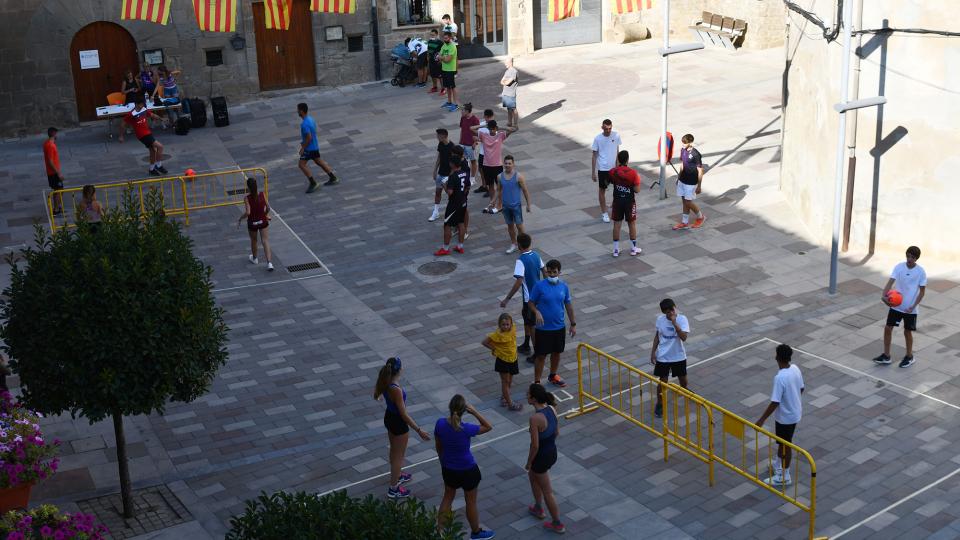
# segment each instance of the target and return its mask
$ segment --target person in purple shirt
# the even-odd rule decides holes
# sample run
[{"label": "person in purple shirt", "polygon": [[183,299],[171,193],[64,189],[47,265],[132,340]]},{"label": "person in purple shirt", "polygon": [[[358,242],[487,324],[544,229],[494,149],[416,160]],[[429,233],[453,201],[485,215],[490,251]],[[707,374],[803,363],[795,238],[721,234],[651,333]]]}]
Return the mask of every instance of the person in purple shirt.
[{"label": "person in purple shirt", "polygon": [[[681,221],[672,226],[673,230],[683,230],[700,228],[705,220],[705,216],[699,207],[694,201],[701,191],[704,169],[700,152],[693,146],[694,138],[693,134],[686,134],[681,138],[684,146],[681,150],[681,168],[678,175],[677,184],[677,195],[681,198],[682,208]],[[692,225],[689,221],[689,212],[694,212],[696,218]]]},{"label": "person in purple shirt", "polygon": [[[477,508],[478,486],[482,477],[479,468],[470,450],[471,438],[492,430],[492,425],[469,404],[461,394],[455,394],[449,402],[449,417],[437,419],[434,432],[436,448],[441,465],[442,477],[444,481],[444,493],[439,507],[438,518],[441,527],[451,514],[452,504],[458,489],[462,489],[464,493],[466,517],[471,531],[470,540],[490,539],[495,536],[493,531],[481,528]],[[466,413],[473,415],[478,421],[479,425],[462,421]]]}]

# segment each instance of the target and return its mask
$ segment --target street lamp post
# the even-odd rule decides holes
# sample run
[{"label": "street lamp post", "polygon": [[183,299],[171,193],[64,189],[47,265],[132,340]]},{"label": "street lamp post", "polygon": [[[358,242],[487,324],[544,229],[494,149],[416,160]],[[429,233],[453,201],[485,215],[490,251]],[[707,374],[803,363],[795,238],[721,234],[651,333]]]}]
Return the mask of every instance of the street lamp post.
[{"label": "street lamp post", "polygon": [[662,201],[667,197],[665,184],[666,176],[667,136],[668,77],[669,55],[704,49],[703,42],[682,44],[671,47],[669,43],[669,26],[670,0],[663,0],[663,46],[658,50],[661,57],[661,124],[659,178],[659,197]]}]

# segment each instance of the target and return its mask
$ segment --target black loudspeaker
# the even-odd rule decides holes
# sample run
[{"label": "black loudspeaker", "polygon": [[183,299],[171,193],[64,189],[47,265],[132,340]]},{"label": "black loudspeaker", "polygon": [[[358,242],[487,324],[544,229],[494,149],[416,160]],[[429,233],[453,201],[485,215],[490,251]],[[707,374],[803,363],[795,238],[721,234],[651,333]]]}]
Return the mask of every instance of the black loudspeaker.
[{"label": "black loudspeaker", "polygon": [[178,135],[187,135],[191,128],[191,119],[185,116],[181,116],[176,120],[175,127],[175,133]]},{"label": "black loudspeaker", "polygon": [[206,107],[205,102],[201,99],[188,99],[192,127],[196,128],[205,127],[207,120]]},{"label": "black loudspeaker", "polygon": [[215,127],[223,127],[229,125],[229,118],[227,104],[225,97],[214,97],[210,99],[214,122]]}]

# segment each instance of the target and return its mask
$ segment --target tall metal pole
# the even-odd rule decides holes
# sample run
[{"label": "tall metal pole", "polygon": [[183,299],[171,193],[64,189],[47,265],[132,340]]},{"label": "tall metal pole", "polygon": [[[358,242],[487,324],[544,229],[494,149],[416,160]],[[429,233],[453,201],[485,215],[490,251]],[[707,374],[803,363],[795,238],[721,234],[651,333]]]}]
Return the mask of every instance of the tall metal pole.
[{"label": "tall metal pole", "polygon": [[[661,201],[666,198],[666,182],[667,130],[668,81],[668,71],[669,55],[663,53],[662,57],[661,74],[661,125],[659,175],[659,197]],[[670,0],[664,0],[663,5],[663,48],[665,52],[669,47],[669,24]]]},{"label": "tall metal pole", "polygon": [[[838,126],[834,210],[831,252],[829,289],[829,294],[835,294],[837,290],[839,244],[843,188],[844,159],[846,124],[846,113],[841,111]],[[850,72],[850,63],[853,19],[852,21],[853,1],[848,1],[844,3],[844,11],[841,23],[844,27],[844,45],[842,63],[840,103],[845,105],[848,101],[848,95]]]},{"label": "tall metal pole", "polygon": [[[853,110],[849,119],[849,129],[846,135],[847,157],[847,174],[841,249],[842,253],[848,251],[852,221],[856,166],[856,149],[858,118],[858,110]],[[850,100],[855,101],[859,99],[859,83],[861,71],[861,62],[860,49],[862,45],[862,34],[858,34],[856,52],[852,57],[852,70],[850,87]],[[863,5],[863,0],[857,0],[854,12],[854,20],[851,26],[862,29]]]},{"label": "tall metal pole", "polygon": [[378,13],[377,0],[372,0],[371,11],[372,37],[373,44],[374,72],[375,80],[381,80],[380,50],[380,43]]}]

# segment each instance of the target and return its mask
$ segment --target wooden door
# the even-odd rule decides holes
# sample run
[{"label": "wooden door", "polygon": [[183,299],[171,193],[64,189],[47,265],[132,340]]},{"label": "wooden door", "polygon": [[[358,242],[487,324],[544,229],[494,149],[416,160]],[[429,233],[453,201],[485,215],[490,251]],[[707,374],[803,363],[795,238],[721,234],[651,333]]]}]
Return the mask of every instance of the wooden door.
[{"label": "wooden door", "polygon": [[259,78],[261,90],[267,90],[311,86],[316,86],[316,71],[312,30],[312,18],[309,9],[309,0],[294,0],[291,10],[289,30],[273,30],[265,28],[264,7],[262,2],[254,3],[253,8]]},{"label": "wooden door", "polygon": [[[70,54],[77,106],[78,117],[80,121],[96,120],[96,107],[107,105],[106,95],[120,91],[125,69],[131,69],[135,75],[139,72],[137,47],[133,37],[122,27],[114,23],[99,21],[85,26],[76,33],[71,43]],[[81,70],[80,51],[97,51],[99,59],[99,67]]]}]

